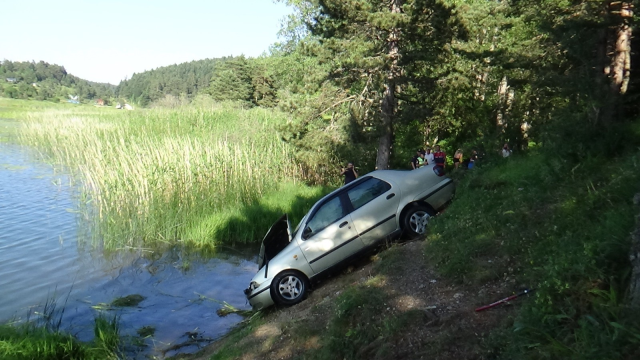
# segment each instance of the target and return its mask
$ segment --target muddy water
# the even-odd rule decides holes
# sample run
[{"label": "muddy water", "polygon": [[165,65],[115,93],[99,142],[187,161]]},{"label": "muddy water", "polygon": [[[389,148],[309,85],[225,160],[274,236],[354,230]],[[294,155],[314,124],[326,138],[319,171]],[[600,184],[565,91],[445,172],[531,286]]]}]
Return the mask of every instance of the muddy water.
[{"label": "muddy water", "polygon": [[[56,299],[58,309],[64,308],[62,328],[76,335],[83,340],[90,340],[93,335],[93,321],[98,312],[93,306],[110,302],[119,297],[134,294],[146,297],[137,307],[108,310],[102,312],[120,315],[121,334],[136,336],[136,330],[144,326],[156,327],[155,335],[142,341],[143,346],[128,346],[127,357],[163,356],[163,350],[188,340],[187,332],[196,333],[198,338],[215,338],[221,336],[242,319],[238,314],[221,318],[215,313],[222,305],[210,299],[225,301],[241,309],[249,309],[242,292],[257,269],[255,252],[230,250],[212,258],[183,253],[180,249],[172,249],[161,252],[148,251],[107,253],[86,244],[82,215],[78,212],[79,196],[69,177],[59,170],[36,160],[28,148],[0,143],[0,321],[25,320],[30,312],[34,318],[48,299]],[[198,349],[192,346],[179,348],[179,352],[192,352]],[[174,350],[165,355],[175,355]]]}]

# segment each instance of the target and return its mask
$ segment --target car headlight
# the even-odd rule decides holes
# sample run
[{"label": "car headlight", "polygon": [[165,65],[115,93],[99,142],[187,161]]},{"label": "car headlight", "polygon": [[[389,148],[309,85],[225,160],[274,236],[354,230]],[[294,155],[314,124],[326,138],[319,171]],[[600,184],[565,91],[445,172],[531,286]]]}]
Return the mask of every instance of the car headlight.
[{"label": "car headlight", "polygon": [[249,288],[251,291],[259,287],[260,285],[260,284],[254,281],[252,281],[249,286]]}]

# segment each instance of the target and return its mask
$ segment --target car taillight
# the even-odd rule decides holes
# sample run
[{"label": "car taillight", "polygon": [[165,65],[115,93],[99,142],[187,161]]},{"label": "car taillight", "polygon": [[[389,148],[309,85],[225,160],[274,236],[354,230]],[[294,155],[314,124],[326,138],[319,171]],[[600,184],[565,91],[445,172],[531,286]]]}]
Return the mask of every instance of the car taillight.
[{"label": "car taillight", "polygon": [[445,171],[444,168],[437,165],[433,167],[433,169],[434,173],[438,176],[442,176],[445,175]]}]

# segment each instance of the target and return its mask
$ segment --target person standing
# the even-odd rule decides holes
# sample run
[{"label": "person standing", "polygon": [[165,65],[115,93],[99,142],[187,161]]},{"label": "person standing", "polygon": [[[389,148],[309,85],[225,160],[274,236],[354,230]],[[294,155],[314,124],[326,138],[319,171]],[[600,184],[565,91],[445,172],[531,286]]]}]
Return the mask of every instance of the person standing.
[{"label": "person standing", "polygon": [[344,183],[345,185],[355,180],[358,176],[357,172],[355,170],[353,163],[349,162],[347,166],[347,168],[342,168],[342,172],[341,173],[344,177]]},{"label": "person standing", "polygon": [[425,154],[424,152],[421,152],[420,155],[417,160],[418,160],[418,167],[424,167],[422,166],[426,165]]},{"label": "person standing", "polygon": [[435,164],[443,169],[445,165],[446,153],[442,151],[439,145],[436,145],[434,149],[435,151],[433,155]]},{"label": "person standing", "polygon": [[453,158],[454,168],[457,169],[461,163],[462,161],[463,153],[461,149],[458,149],[454,154]]},{"label": "person standing", "polygon": [[416,151],[416,155],[412,158],[410,163],[412,167],[413,170],[417,169],[419,166],[419,159],[421,155],[422,151],[420,149]]},{"label": "person standing", "polygon": [[512,151],[509,147],[508,144],[509,143],[505,143],[501,151],[503,158],[509,157],[511,155]]},{"label": "person standing", "polygon": [[467,167],[468,169],[472,169],[475,165],[475,163],[478,158],[477,151],[475,150],[473,150],[468,160],[469,161]]},{"label": "person standing", "polygon": [[426,149],[425,158],[425,165],[433,165],[435,162],[434,158],[434,154],[432,153],[430,148],[428,148]]}]

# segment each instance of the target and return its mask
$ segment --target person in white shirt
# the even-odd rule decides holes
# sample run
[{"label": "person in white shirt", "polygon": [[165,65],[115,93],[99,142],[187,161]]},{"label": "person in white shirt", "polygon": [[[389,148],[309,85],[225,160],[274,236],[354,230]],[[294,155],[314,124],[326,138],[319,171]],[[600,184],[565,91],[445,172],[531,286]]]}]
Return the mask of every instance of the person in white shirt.
[{"label": "person in white shirt", "polygon": [[502,153],[503,158],[505,158],[511,155],[512,151],[509,147],[507,143],[505,143],[501,151]]},{"label": "person in white shirt", "polygon": [[428,148],[426,149],[425,158],[426,164],[429,165],[435,164],[434,157],[433,153],[432,153],[430,148]]}]

